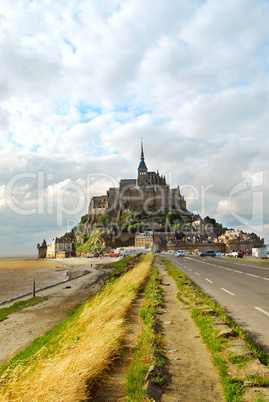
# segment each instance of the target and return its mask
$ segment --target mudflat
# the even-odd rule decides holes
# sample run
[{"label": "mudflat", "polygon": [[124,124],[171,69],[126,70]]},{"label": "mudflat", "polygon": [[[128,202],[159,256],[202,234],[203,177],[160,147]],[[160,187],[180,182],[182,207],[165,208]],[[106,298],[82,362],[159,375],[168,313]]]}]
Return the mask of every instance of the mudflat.
[{"label": "mudflat", "polygon": [[[4,320],[0,322],[0,337],[1,341],[0,354],[0,363],[1,365],[28,346],[38,337],[44,334],[58,323],[66,319],[66,310],[76,304],[85,302],[101,289],[111,271],[105,264],[112,261],[112,258],[102,259],[72,258],[68,259],[56,259],[52,261],[42,261],[51,264],[56,264],[61,266],[63,270],[67,270],[69,279],[59,284],[51,286],[46,289],[36,292],[36,296],[42,296],[48,299],[34,306],[26,308],[16,313],[11,314]],[[13,302],[4,305],[4,307],[11,306]],[[24,300],[32,296],[20,298],[20,300]]]},{"label": "mudflat", "polygon": [[31,293],[33,285],[33,280],[35,280],[37,288],[41,288],[61,282],[68,279],[66,275],[65,265],[53,260],[44,260],[16,258],[18,259],[0,259],[0,304],[9,300]]}]

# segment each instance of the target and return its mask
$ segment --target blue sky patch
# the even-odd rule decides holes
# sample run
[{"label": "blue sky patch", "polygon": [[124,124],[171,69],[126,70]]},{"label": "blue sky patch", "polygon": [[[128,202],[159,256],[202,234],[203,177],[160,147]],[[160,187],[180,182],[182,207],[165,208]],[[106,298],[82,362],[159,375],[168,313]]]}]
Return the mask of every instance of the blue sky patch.
[{"label": "blue sky patch", "polygon": [[71,42],[65,38],[64,37],[64,42],[71,47],[71,48],[74,54],[76,52],[76,48],[75,45],[71,44],[73,43]]}]

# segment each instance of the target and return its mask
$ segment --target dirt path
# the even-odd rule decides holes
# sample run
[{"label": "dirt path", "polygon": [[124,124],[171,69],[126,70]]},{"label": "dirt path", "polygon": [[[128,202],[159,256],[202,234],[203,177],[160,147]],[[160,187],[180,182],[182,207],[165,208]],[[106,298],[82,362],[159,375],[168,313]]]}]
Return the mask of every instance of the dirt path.
[{"label": "dirt path", "polygon": [[[190,310],[184,309],[184,305],[176,298],[177,292],[176,284],[172,277],[167,274],[164,264],[157,257],[154,264],[158,269],[163,279],[162,289],[163,295],[165,312],[160,317],[162,323],[166,354],[169,360],[168,367],[171,380],[168,386],[165,390],[161,398],[162,402],[172,402],[187,401],[194,402],[198,401],[211,402],[216,401],[220,402],[224,401],[223,393],[217,372],[213,365],[210,355],[200,336],[199,331],[191,317]],[[125,394],[126,374],[131,360],[133,347],[141,330],[141,323],[138,316],[143,300],[144,295],[140,293],[130,312],[126,335],[123,344],[122,352],[118,360],[115,361],[110,371],[107,372],[103,382],[90,400],[97,402],[105,402],[126,401]]]},{"label": "dirt path", "polygon": [[101,386],[96,390],[90,401],[101,402],[105,402],[126,401],[125,394],[126,376],[128,368],[131,362],[133,349],[136,344],[139,335],[142,329],[142,321],[138,316],[144,300],[144,292],[141,291],[132,306],[128,318],[126,334],[123,341],[121,353],[119,357],[114,363],[111,369],[107,374],[107,377],[103,379]]},{"label": "dirt path", "polygon": [[193,402],[198,401],[206,401],[210,402],[215,401],[219,402],[224,401],[223,393],[218,375],[214,367],[209,353],[200,336],[199,331],[191,317],[190,310],[184,309],[184,305],[176,297],[178,291],[174,279],[166,273],[164,264],[156,257],[155,264],[163,278],[162,288],[165,312],[160,316],[164,332],[164,336],[166,354],[169,360],[169,373],[172,377],[171,381],[161,398],[162,402],[168,401],[170,402],[189,401]]}]

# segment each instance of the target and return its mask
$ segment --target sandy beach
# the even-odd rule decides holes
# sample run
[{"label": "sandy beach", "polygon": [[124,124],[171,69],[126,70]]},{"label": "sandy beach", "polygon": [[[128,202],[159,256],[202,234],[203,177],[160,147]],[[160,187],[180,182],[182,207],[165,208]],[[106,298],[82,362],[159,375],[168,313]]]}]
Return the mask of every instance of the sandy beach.
[{"label": "sandy beach", "polygon": [[[105,264],[118,259],[110,258],[99,259],[95,258],[91,259],[83,258],[71,258],[67,259],[58,259],[54,260],[62,266],[62,268],[68,270],[69,279],[63,283],[51,286],[44,290],[37,291],[36,296],[42,296],[48,299],[32,307],[29,307],[18,312],[10,315],[5,320],[0,322],[0,337],[1,341],[0,356],[0,365],[1,365],[32,343],[34,339],[44,334],[58,323],[66,319],[66,310],[78,303],[84,303],[98,291],[105,283],[108,276],[111,271]],[[0,307],[7,307],[15,302],[12,302]],[[27,299],[32,296],[27,296],[19,300]]]}]

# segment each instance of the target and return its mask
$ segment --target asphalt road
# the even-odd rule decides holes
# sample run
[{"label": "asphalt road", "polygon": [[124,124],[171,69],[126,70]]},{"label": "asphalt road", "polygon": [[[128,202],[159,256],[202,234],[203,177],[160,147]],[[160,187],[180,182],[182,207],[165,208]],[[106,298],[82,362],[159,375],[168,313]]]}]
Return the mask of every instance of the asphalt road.
[{"label": "asphalt road", "polygon": [[167,252],[164,257],[169,260],[205,293],[219,303],[233,319],[238,322],[241,327],[252,334],[254,339],[269,352],[269,265],[247,261],[243,259],[236,260],[227,258],[217,257],[201,257],[196,255],[185,257],[177,257]]}]

